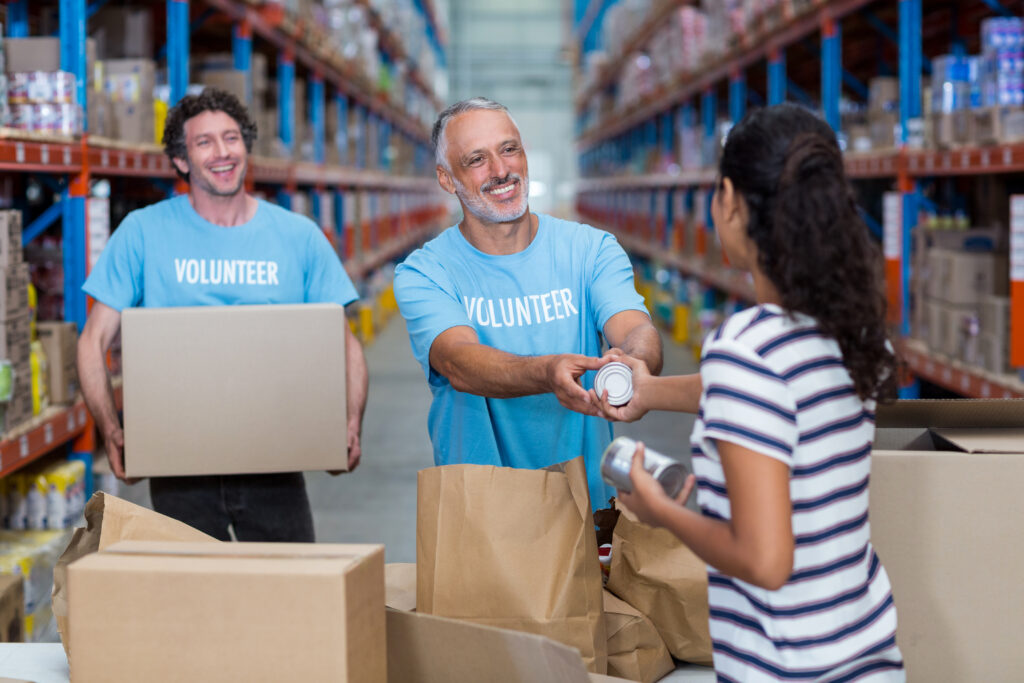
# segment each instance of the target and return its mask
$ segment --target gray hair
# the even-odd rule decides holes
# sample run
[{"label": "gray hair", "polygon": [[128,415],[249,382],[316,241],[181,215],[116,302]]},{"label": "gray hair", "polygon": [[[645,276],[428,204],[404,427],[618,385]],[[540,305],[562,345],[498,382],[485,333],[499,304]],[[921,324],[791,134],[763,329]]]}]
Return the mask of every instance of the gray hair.
[{"label": "gray hair", "polygon": [[513,123],[518,128],[507,107],[497,102],[484,97],[474,97],[453,104],[440,113],[433,126],[431,138],[435,153],[435,163],[450,172],[451,168],[447,158],[447,141],[445,133],[449,121],[459,115],[470,111],[481,110],[499,111],[505,113]]}]

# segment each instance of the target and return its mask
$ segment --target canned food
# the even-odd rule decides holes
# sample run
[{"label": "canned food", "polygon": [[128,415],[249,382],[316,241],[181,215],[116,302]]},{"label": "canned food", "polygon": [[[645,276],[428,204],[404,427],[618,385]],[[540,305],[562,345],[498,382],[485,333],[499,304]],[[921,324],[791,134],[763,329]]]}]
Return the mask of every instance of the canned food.
[{"label": "canned food", "polygon": [[[614,439],[604,451],[601,462],[601,473],[604,480],[618,490],[629,493],[633,490],[630,478],[630,471],[637,444],[633,439],[624,436]],[[688,473],[683,464],[649,448],[645,448],[644,469],[661,484],[667,495],[673,498],[677,496],[684,486]]]},{"label": "canned food", "polygon": [[594,380],[594,389],[600,398],[607,389],[609,403],[614,406],[626,405],[633,396],[632,371],[625,363],[614,361],[605,365],[598,370]]}]

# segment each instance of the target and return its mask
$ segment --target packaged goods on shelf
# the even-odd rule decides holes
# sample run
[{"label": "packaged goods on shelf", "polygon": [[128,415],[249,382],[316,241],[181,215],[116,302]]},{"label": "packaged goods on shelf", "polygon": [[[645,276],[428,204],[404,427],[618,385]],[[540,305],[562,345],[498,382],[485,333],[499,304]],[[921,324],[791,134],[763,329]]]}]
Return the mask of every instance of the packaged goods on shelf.
[{"label": "packaged goods on shelf", "polygon": [[154,61],[145,59],[104,60],[105,90],[111,101],[116,132],[114,137],[125,142],[142,143],[153,143],[155,138],[154,107],[154,89],[156,85],[156,65]]},{"label": "packaged goods on shelf", "polygon": [[56,530],[72,528],[83,513],[85,501],[85,464],[80,460],[64,460],[41,466],[33,466],[10,474],[4,479],[6,489],[4,527],[13,530]]},{"label": "packaged goods on shelf", "polygon": [[77,327],[74,323],[60,322],[38,322],[37,327],[37,334],[46,354],[48,362],[48,383],[49,399],[52,404],[66,404],[72,402],[76,397],[78,386],[76,359]]},{"label": "packaged goods on shelf", "polygon": [[13,575],[22,577],[24,592],[24,618],[22,631],[26,642],[42,642],[56,639],[57,634],[52,612],[51,593],[53,582],[53,570],[57,559],[69,541],[71,529],[55,531],[0,531],[0,575]]},{"label": "packaged goods on shelf", "polygon": [[48,362],[41,343],[37,340],[33,340],[30,345],[30,365],[32,400],[32,409],[33,415],[38,415],[49,406],[48,373]]},{"label": "packaged goods on shelf", "polygon": [[1016,17],[1008,18],[991,18],[983,21],[981,27],[981,37],[982,55],[979,61],[979,102],[975,106],[1024,105],[1024,21]]},{"label": "packaged goods on shelf", "polygon": [[0,269],[19,263],[23,260],[22,239],[22,214],[20,210],[1,210],[0,215]]}]

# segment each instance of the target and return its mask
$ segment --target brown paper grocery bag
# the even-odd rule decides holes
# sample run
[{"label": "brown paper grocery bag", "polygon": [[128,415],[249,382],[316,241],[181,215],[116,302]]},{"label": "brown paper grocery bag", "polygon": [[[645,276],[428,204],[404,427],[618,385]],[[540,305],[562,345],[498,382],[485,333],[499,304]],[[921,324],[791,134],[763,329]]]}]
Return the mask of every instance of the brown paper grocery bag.
[{"label": "brown paper grocery bag", "polygon": [[641,683],[653,683],[674,670],[675,664],[663,640],[650,620],[630,605],[606,590],[604,596],[604,606],[608,639],[608,674]]},{"label": "brown paper grocery bag", "polygon": [[619,506],[622,512],[615,527],[608,589],[651,620],[674,657],[689,662],[706,665],[712,665],[712,647],[709,632],[708,582],[705,563],[671,533],[664,529],[655,529],[638,521],[632,513]]},{"label": "brown paper grocery bag", "polygon": [[546,470],[529,470],[473,465],[451,465],[421,470],[418,480],[417,559],[417,608],[419,612],[542,635],[578,649],[589,671],[606,673],[606,636],[602,602],[602,581],[583,459],[579,458]]},{"label": "brown paper grocery bag", "polygon": [[85,508],[86,528],[76,528],[68,546],[55,565],[52,599],[54,613],[65,651],[70,654],[69,633],[67,626],[67,566],[78,559],[122,540],[217,541],[210,536],[174,519],[108,494],[99,491],[91,497]]}]

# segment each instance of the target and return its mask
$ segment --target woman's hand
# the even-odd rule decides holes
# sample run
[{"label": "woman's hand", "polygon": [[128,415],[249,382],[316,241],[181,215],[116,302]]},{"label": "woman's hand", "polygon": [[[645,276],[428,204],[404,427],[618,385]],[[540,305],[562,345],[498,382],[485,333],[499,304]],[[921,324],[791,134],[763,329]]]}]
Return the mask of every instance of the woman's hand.
[{"label": "woman's hand", "polygon": [[636,515],[639,520],[653,527],[664,526],[665,512],[675,507],[680,507],[684,505],[691,494],[695,485],[695,476],[690,474],[675,499],[669,497],[659,482],[650,475],[643,467],[645,450],[644,444],[640,441],[633,456],[630,473],[632,492],[618,491],[617,496],[624,506]]},{"label": "woman's hand", "polygon": [[645,362],[627,355],[619,349],[611,348],[602,359],[607,362],[620,362],[628,366],[632,372],[633,394],[629,402],[621,406],[612,406],[607,399],[607,390],[600,397],[594,389],[590,389],[591,401],[598,409],[601,416],[610,421],[631,422],[638,420],[648,412],[645,402],[646,387],[652,376]]}]

